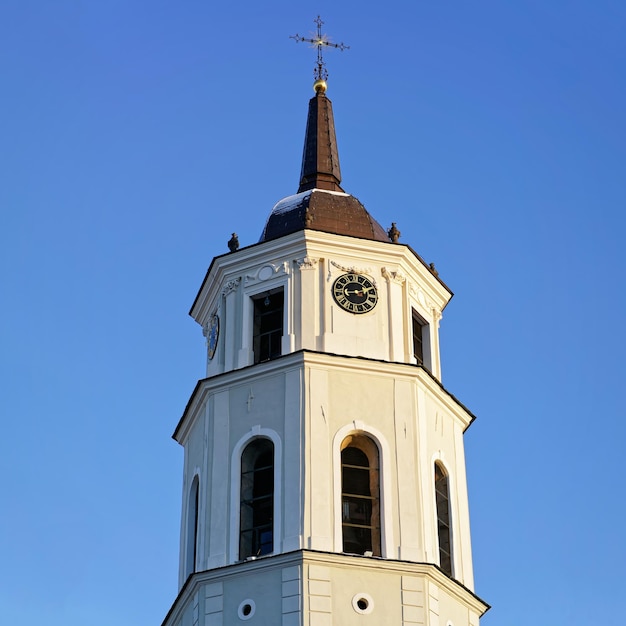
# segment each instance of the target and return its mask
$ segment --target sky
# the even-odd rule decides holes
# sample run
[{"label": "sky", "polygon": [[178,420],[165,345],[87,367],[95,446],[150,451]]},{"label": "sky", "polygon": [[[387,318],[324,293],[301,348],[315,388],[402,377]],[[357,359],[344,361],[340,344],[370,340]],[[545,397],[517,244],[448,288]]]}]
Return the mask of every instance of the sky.
[{"label": "sky", "polygon": [[476,593],[493,607],[480,622],[484,626],[614,624],[626,611],[623,583],[626,558],[624,476],[626,421],[622,391],[625,352],[624,235],[626,223],[626,4],[621,0],[447,0],[209,2],[148,0],[0,0],[0,440],[0,613],[11,626],[145,626],[161,623],[177,593],[183,450],[170,437],[197,380],[204,376],[205,342],[200,328],[187,314],[212,258],[225,252],[232,231],[244,246],[257,242],[273,204],[297,190],[308,99],[311,95],[315,52],[288,35],[312,33],[319,13],[326,33],[351,49],[326,54],[345,191],[357,196],[383,226],[396,222],[404,241],[435,266],[455,296],[444,312],[441,329],[443,384],[478,417],[465,435]]}]

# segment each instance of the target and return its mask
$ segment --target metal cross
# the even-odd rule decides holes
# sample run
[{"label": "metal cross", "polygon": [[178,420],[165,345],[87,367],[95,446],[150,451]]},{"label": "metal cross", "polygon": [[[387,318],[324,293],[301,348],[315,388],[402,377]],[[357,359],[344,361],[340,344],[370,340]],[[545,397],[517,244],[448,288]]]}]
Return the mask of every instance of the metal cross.
[{"label": "metal cross", "polygon": [[321,80],[325,81],[328,77],[328,73],[325,67],[325,63],[323,59],[322,49],[325,47],[331,47],[336,48],[342,51],[350,47],[342,43],[336,44],[331,42],[327,35],[323,34],[321,28],[324,23],[319,15],[314,21],[317,26],[317,34],[316,38],[306,38],[297,34],[289,37],[298,42],[307,42],[312,44],[312,47],[317,47],[317,65],[314,71],[314,76],[315,80]]}]

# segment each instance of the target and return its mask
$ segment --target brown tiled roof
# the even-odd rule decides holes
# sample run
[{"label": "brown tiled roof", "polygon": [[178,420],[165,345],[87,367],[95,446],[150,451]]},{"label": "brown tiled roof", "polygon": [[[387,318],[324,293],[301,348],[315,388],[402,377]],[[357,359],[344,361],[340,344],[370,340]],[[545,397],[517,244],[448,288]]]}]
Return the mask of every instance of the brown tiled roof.
[{"label": "brown tiled roof", "polygon": [[368,212],[358,199],[346,193],[331,192],[318,189],[314,189],[284,199],[276,204],[267,221],[260,241],[268,241],[307,228],[320,231],[386,242],[390,241],[385,230]]}]

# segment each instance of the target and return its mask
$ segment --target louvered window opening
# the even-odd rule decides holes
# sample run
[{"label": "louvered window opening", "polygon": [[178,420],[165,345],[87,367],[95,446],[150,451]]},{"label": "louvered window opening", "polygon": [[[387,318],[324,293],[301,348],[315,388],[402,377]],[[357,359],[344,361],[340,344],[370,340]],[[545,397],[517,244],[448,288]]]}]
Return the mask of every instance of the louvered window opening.
[{"label": "louvered window opening", "polygon": [[347,447],[341,452],[342,468],[342,521],[343,551],[347,553],[360,554],[371,552],[376,555],[380,555],[380,539],[378,469],[370,466],[370,462],[365,452],[355,447]]},{"label": "louvered window opening", "polygon": [[423,336],[424,330],[427,325],[425,321],[413,310],[412,323],[413,349],[413,354],[418,365],[424,365],[424,343]]},{"label": "louvered window opening", "polygon": [[269,439],[257,439],[247,446],[242,455],[241,489],[240,528],[239,559],[243,559],[253,556],[259,556],[271,553],[273,549],[274,470],[274,445]]},{"label": "louvered window opening", "polygon": [[283,333],[283,322],[284,300],[283,289],[276,292],[264,294],[254,299],[253,342],[254,360],[255,364],[276,358],[281,355],[281,345]]},{"label": "louvered window opening", "polygon": [[435,486],[437,517],[440,566],[445,573],[451,576],[453,575],[451,533],[449,499],[449,482],[447,476],[439,465],[435,463]]}]

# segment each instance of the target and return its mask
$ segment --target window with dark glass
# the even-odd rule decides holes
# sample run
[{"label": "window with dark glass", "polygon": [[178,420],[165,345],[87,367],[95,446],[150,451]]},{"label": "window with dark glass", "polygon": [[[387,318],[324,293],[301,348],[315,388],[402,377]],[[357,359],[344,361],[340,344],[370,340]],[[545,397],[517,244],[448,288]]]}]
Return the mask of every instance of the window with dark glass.
[{"label": "window with dark glass", "polygon": [[368,437],[359,435],[347,437],[342,444],[341,457],[342,479],[342,523],[343,553],[362,554],[369,552],[377,556],[381,556],[380,535],[379,455],[377,445]]},{"label": "window with dark glass", "polygon": [[449,497],[449,483],[447,474],[439,464],[435,462],[435,487],[437,518],[440,565],[441,569],[447,574],[453,576],[452,557],[452,551]]},{"label": "window with dark glass", "polygon": [[186,577],[195,571],[197,558],[198,511],[199,491],[199,484],[198,477],[195,475],[190,491],[188,504],[187,525],[187,539],[185,564],[185,571]]},{"label": "window with dark glass", "polygon": [[242,454],[241,461],[240,522],[239,558],[244,559],[251,556],[259,556],[271,553],[273,549],[274,470],[274,446],[271,440],[259,438],[247,445]]},{"label": "window with dark glass", "polygon": [[254,364],[276,358],[281,355],[281,344],[283,332],[283,319],[284,299],[283,290],[281,289],[273,293],[269,292],[253,298],[254,311],[253,328],[253,340]]},{"label": "window with dark glass", "polygon": [[424,336],[428,329],[428,325],[415,310],[413,310],[412,321],[413,347],[413,354],[418,365],[425,365],[425,340]]}]

